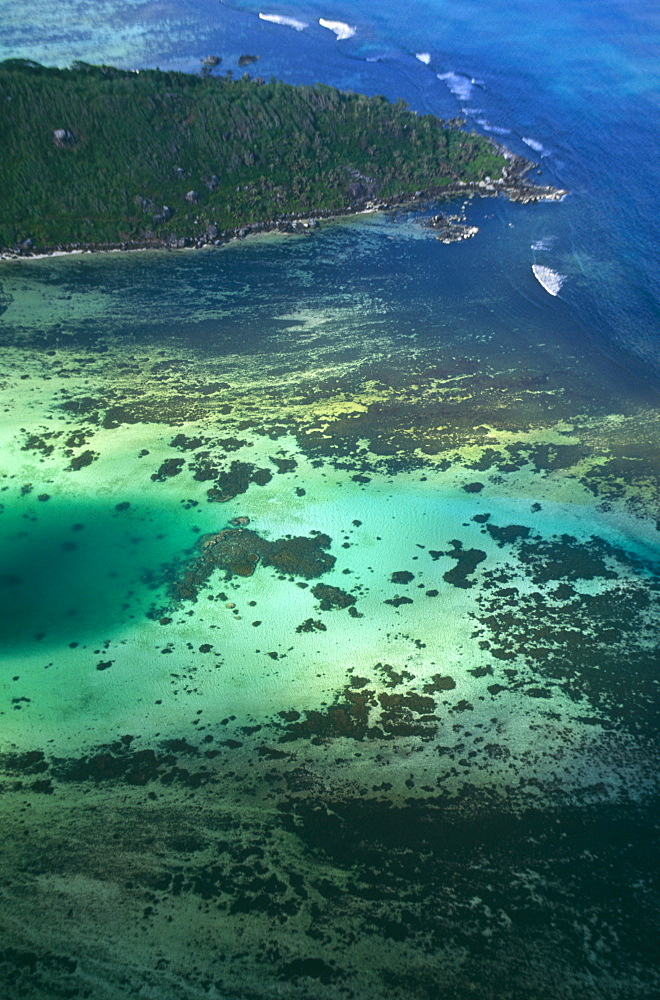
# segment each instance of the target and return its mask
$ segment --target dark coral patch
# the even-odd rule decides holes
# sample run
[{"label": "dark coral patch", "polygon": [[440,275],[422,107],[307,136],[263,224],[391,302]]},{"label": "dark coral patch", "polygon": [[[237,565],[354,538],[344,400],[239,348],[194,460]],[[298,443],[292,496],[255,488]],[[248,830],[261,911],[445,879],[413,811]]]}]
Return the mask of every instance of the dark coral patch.
[{"label": "dark coral patch", "polygon": [[325,624],[321,621],[310,618],[307,619],[296,628],[297,633],[321,631],[326,631],[327,629]]},{"label": "dark coral patch", "polygon": [[68,467],[70,471],[77,471],[82,468],[91,464],[99,458],[99,454],[91,450],[87,450],[73,457]]},{"label": "dark coral patch", "polygon": [[154,481],[162,482],[169,478],[177,475],[181,472],[184,465],[185,464],[183,459],[168,459],[162,463],[157,472],[152,474],[150,478]]},{"label": "dark coral patch", "polygon": [[325,551],[331,544],[330,536],[319,533],[310,537],[298,536],[268,541],[251,529],[241,528],[228,528],[215,535],[204,536],[200,541],[200,555],[186,567],[182,576],[173,585],[173,593],[180,599],[195,599],[199,590],[216,569],[224,570],[227,575],[251,576],[259,563],[270,566],[287,575],[308,578],[317,577],[334,567],[335,557]]},{"label": "dark coral patch", "polygon": [[[207,491],[208,500],[216,502],[227,502],[234,497],[247,491],[251,483],[263,486],[272,479],[272,473],[266,469],[256,469],[253,464],[237,461],[233,461],[228,471],[217,475],[215,486]],[[213,470],[212,476],[216,476],[217,470]],[[196,479],[201,474],[197,472]]]},{"label": "dark coral patch", "polygon": [[616,579],[618,573],[608,566],[606,560],[610,553],[608,545],[595,537],[586,542],[580,542],[573,536],[563,534],[558,540],[525,542],[520,548],[519,558],[530,574],[536,585],[555,580],[572,580],[581,579],[590,580],[595,578]]},{"label": "dark coral patch", "polygon": [[315,586],[311,592],[320,602],[320,606],[321,610],[343,609],[355,604],[356,598],[340,588],[320,583]]},{"label": "dark coral patch", "polygon": [[426,694],[431,694],[443,691],[452,690],[456,688],[456,683],[452,677],[448,676],[443,676],[439,674],[434,674],[429,683],[425,684],[423,689]]},{"label": "dark coral patch", "polygon": [[337,977],[337,971],[320,958],[307,958],[294,960],[279,968],[279,978],[286,981],[297,981],[300,977],[314,979],[326,984],[333,982]]},{"label": "dark coral patch", "polygon": [[201,447],[206,443],[206,439],[199,437],[188,437],[182,433],[178,433],[170,443],[170,447],[176,448],[180,450],[195,450]]},{"label": "dark coral patch", "polygon": [[[491,536],[497,543],[501,547],[507,544],[511,544],[530,536],[530,528],[517,524],[513,524],[501,527],[493,524],[486,524],[486,529]],[[475,516],[474,521],[478,520]]]},{"label": "dark coral patch", "polygon": [[448,551],[429,550],[429,554],[434,561],[443,556],[448,556],[457,560],[457,566],[443,574],[443,579],[451,585],[465,589],[474,586],[474,581],[467,579],[480,563],[486,559],[486,553],[476,548],[463,549],[462,541],[455,539],[451,541],[452,549]]}]

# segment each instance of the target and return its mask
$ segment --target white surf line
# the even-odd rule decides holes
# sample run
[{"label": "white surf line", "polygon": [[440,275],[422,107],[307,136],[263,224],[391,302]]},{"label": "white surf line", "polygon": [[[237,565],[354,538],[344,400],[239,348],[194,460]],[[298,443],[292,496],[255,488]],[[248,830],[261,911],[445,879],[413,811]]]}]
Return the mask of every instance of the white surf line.
[{"label": "white surf line", "polygon": [[545,148],[541,142],[529,136],[522,136],[522,141],[537,153],[544,157],[550,155],[550,151]]},{"label": "white surf line", "polygon": [[356,34],[356,29],[344,22],[328,20],[319,17],[319,24],[323,27],[333,32],[337,36],[337,40],[343,40],[352,37]]},{"label": "white surf line", "polygon": [[266,14],[259,12],[259,19],[276,24],[288,26],[298,31],[302,31],[309,26],[307,23],[294,18],[283,15],[273,14]]},{"label": "white surf line", "polygon": [[440,74],[436,74],[438,79],[445,82],[449,90],[462,102],[469,100],[473,87],[473,80],[463,74],[450,71]]},{"label": "white surf line", "polygon": [[556,297],[565,281],[566,277],[546,266],[534,264],[531,268],[536,279],[549,294]]}]

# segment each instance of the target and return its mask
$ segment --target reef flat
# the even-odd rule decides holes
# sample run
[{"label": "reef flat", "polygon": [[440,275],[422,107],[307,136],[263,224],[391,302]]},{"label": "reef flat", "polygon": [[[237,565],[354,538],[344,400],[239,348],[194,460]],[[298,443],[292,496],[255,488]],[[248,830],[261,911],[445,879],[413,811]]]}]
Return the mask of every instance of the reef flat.
[{"label": "reef flat", "polygon": [[[143,990],[167,999],[210,997],[420,998],[511,997],[647,998],[654,991],[650,836],[655,791],[655,625],[658,613],[658,416],[650,396],[627,391],[618,369],[565,331],[549,343],[542,328],[495,337],[489,320],[444,326],[444,303],[436,304],[437,256],[420,269],[417,247],[447,251],[416,219],[371,217],[328,225],[314,240],[268,238],[187,255],[120,255],[4,264],[3,339],[0,611],[4,667],[0,804],[6,847],[0,971],[6,995],[41,1000],[57,995],[112,1000]],[[380,246],[397,257],[398,294],[411,293],[400,315],[382,301],[390,271],[373,265]],[[369,258],[369,283],[360,276],[360,261]]]},{"label": "reef flat", "polygon": [[529,184],[524,177],[531,164],[478,135],[459,129],[460,122],[412,113],[404,103],[348,93],[327,86],[299,87],[260,78],[184,74],[154,70],[129,71],[77,62],[71,69],[48,68],[23,59],[0,63],[0,105],[5,146],[1,169],[0,247],[6,255],[28,256],[50,252],[198,246],[269,230],[306,230],[321,218],[474,189],[481,194],[502,194],[524,202],[560,198],[565,192]]}]

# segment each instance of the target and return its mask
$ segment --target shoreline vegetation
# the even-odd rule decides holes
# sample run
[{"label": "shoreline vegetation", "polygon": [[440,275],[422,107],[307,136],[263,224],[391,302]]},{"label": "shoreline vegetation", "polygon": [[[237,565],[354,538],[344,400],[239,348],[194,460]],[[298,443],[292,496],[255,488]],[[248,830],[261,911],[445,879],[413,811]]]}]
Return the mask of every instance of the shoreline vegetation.
[{"label": "shoreline vegetation", "polygon": [[365,96],[322,85],[296,86],[260,78],[186,74],[156,70],[126,70],[77,62],[70,69],[48,68],[24,59],[0,62],[0,134],[4,148],[0,173],[0,255],[5,259],[85,252],[213,246],[260,232],[301,232],[317,227],[320,220],[456,197],[504,195],[514,201],[560,200],[567,192],[529,183],[525,177],[534,164],[486,138],[463,130],[461,118],[448,121],[410,111],[405,102]]}]

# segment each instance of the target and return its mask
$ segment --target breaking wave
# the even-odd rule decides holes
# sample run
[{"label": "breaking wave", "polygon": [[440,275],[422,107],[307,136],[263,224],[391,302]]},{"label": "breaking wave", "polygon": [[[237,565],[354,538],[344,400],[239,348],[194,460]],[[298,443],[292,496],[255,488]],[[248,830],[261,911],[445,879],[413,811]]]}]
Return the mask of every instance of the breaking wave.
[{"label": "breaking wave", "polygon": [[475,120],[485,131],[500,135],[511,134],[511,129],[503,127],[492,125],[485,119],[481,118],[476,118]]},{"label": "breaking wave", "polygon": [[471,79],[465,76],[451,72],[436,75],[438,79],[444,81],[451,92],[462,101],[468,101],[472,92],[473,87],[473,83]]},{"label": "breaking wave", "polygon": [[308,27],[308,23],[284,15],[259,13],[259,18],[262,20],[291,27],[298,31],[301,31]]},{"label": "breaking wave", "polygon": [[538,141],[530,137],[522,136],[522,141],[532,149],[536,152],[543,156],[549,155],[549,153],[542,144]]},{"label": "breaking wave", "polygon": [[545,290],[552,296],[557,296],[567,276],[559,274],[559,273],[545,266],[533,264],[532,267],[533,274]]},{"label": "breaking wave", "polygon": [[431,54],[426,52],[415,53],[417,59],[426,65],[429,65],[431,60]]},{"label": "breaking wave", "polygon": [[556,236],[547,236],[549,237],[544,237],[536,241],[531,244],[531,249],[535,251],[546,251],[551,249],[556,239]]},{"label": "breaking wave", "polygon": [[344,22],[327,20],[319,17],[319,24],[333,32],[337,37],[338,41],[349,38],[355,35],[356,29]]}]

